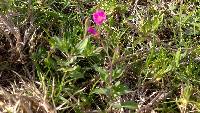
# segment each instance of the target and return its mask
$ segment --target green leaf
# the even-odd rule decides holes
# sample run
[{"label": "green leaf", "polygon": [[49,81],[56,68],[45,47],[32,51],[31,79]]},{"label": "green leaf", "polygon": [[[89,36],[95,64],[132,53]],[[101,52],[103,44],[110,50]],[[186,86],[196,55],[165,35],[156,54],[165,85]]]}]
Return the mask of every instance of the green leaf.
[{"label": "green leaf", "polygon": [[106,88],[97,88],[95,89],[94,89],[93,93],[97,94],[101,94],[108,95],[110,91],[110,89]]},{"label": "green leaf", "polygon": [[73,63],[77,60],[77,56],[74,56],[69,59],[65,60],[57,58],[56,60],[58,65],[62,67],[66,67],[71,66],[69,65]]},{"label": "green leaf", "polygon": [[76,45],[76,47],[79,51],[81,53],[86,49],[89,39],[90,38],[85,38],[85,39],[81,41],[81,42]]},{"label": "green leaf", "polygon": [[75,79],[84,78],[84,74],[76,70],[71,72],[70,72],[69,76],[73,79]]},{"label": "green leaf", "polygon": [[118,69],[118,68],[114,70],[113,71],[112,75],[113,79],[116,79],[122,76],[124,72],[124,70],[122,69]]},{"label": "green leaf", "polygon": [[153,17],[152,30],[153,31],[157,30],[160,24],[163,20],[163,18],[164,14],[160,15],[157,15]]},{"label": "green leaf", "polygon": [[179,63],[181,58],[181,49],[179,48],[175,55],[175,61],[176,67],[179,67]]},{"label": "green leaf", "polygon": [[100,53],[103,49],[103,47],[100,47],[96,48],[93,52],[93,53],[97,54],[101,54]]},{"label": "green leaf", "polygon": [[137,103],[136,103],[132,101],[126,101],[128,102],[118,103],[114,103],[112,106],[115,108],[122,109],[120,108],[125,108],[133,110],[137,109],[138,107]]},{"label": "green leaf", "polygon": [[51,46],[51,47],[55,49],[56,48],[62,51],[63,52],[68,52],[69,48],[69,42],[64,38],[59,37],[55,36],[53,37],[52,37],[48,40]]},{"label": "green leaf", "polygon": [[57,38],[58,37],[53,37],[48,40],[48,41],[52,48],[56,48]]},{"label": "green leaf", "polygon": [[136,103],[132,101],[128,101],[123,103],[120,105],[124,108],[127,108],[133,110],[137,109],[138,107],[137,103]]},{"label": "green leaf", "polygon": [[67,67],[58,69],[58,71],[63,71],[65,73],[70,72],[76,70],[78,66],[73,66],[75,67]]},{"label": "green leaf", "polygon": [[164,65],[163,68],[158,71],[155,75],[156,80],[158,81],[163,78],[164,74],[165,74],[173,70],[173,67],[170,63],[169,66]]},{"label": "green leaf", "polygon": [[86,56],[84,57],[93,56],[91,55],[96,54],[94,52],[96,47],[92,44],[89,42],[88,43],[85,49],[82,53],[82,55]]},{"label": "green leaf", "polygon": [[173,68],[174,67],[170,64],[165,70],[163,73],[164,74],[170,72]]},{"label": "green leaf", "polygon": [[70,103],[68,99],[66,99],[62,96],[57,97],[64,102],[65,102],[69,104]]},{"label": "green leaf", "polygon": [[141,32],[143,32],[145,34],[149,32],[151,29],[151,27],[152,25],[150,20],[145,20],[147,21],[142,20],[144,21],[141,21],[141,26],[140,24],[141,28],[140,27]]},{"label": "green leaf", "polygon": [[99,72],[100,74],[100,76],[101,80],[102,80],[107,83],[108,83],[108,79],[109,73],[104,69],[100,67],[95,66],[95,70]]},{"label": "green leaf", "polygon": [[57,65],[56,61],[51,58],[52,57],[48,57],[44,59],[45,66],[49,68],[56,68],[57,66]]},{"label": "green leaf", "polygon": [[113,88],[115,96],[117,96],[129,93],[130,91],[127,86],[120,83],[120,81],[116,82]]}]

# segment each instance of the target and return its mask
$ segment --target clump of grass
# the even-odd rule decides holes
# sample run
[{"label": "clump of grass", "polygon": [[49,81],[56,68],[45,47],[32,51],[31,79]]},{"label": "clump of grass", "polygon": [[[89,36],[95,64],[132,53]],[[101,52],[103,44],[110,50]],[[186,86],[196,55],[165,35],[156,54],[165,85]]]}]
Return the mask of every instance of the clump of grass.
[{"label": "clump of grass", "polygon": [[1,109],[0,110],[1,112],[12,113],[33,113],[56,113],[56,110],[50,105],[48,101],[42,93],[38,90],[34,84],[23,82],[21,82],[21,86],[20,88],[19,84],[12,85],[12,87],[10,88],[5,88],[1,87],[0,90],[0,96],[1,100],[0,101],[0,105]]}]

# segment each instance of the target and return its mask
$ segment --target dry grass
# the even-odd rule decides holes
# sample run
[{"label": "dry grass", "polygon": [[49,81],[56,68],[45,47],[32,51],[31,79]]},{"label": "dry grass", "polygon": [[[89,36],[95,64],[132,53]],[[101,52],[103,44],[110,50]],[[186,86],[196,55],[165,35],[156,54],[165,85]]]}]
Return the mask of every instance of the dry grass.
[{"label": "dry grass", "polygon": [[4,113],[56,113],[56,110],[50,105],[45,97],[36,87],[33,83],[21,82],[20,81],[21,87],[19,87],[19,82],[18,85],[14,84],[9,88],[5,88],[7,89],[1,87],[0,90],[0,111]]}]

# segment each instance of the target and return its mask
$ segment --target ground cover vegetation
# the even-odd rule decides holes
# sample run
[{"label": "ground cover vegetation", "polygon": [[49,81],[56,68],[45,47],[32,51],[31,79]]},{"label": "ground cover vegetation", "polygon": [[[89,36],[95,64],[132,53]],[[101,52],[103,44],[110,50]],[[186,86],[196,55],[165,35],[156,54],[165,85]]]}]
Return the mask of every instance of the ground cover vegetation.
[{"label": "ground cover vegetation", "polygon": [[196,113],[200,112],[200,45],[200,5],[199,0],[0,0],[0,87],[0,111],[7,113],[112,113],[190,113],[188,112]]}]

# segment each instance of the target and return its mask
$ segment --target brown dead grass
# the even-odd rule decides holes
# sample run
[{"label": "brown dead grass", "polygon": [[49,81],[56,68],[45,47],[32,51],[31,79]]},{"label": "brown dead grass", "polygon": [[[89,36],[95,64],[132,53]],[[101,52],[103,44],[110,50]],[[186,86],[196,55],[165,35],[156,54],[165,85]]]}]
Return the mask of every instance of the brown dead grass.
[{"label": "brown dead grass", "polygon": [[34,66],[31,61],[30,58],[30,49],[33,38],[33,35],[35,31],[31,17],[27,20],[27,25],[23,25],[27,27],[28,28],[20,28],[13,22],[9,16],[10,15],[2,14],[0,12],[0,113],[56,113],[56,112],[55,108],[51,106],[47,98],[47,96],[36,87],[35,83],[34,83],[30,81],[34,81],[35,74],[34,73]]},{"label": "brown dead grass", "polygon": [[50,105],[45,97],[36,87],[33,83],[21,82],[21,87],[20,87],[15,84],[16,85],[10,85],[13,87],[9,88],[6,88],[0,87],[0,112],[7,113],[11,112],[14,113],[56,113],[56,110]]}]

